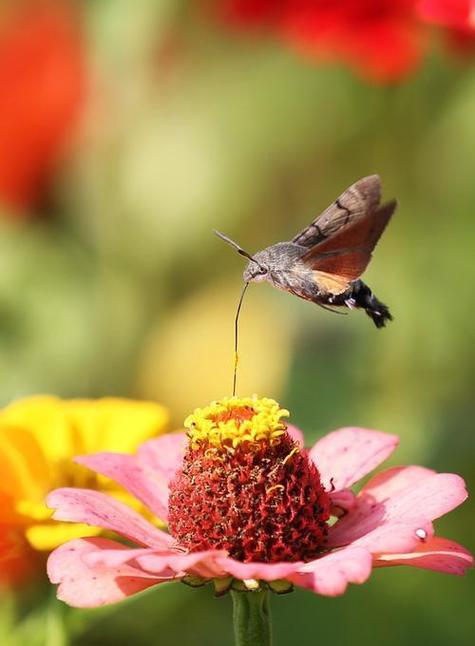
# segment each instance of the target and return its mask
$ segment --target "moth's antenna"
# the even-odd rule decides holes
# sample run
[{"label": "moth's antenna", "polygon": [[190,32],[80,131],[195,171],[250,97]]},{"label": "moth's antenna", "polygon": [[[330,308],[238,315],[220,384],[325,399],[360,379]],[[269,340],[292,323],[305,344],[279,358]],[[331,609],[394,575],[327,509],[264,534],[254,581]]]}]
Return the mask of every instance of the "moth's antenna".
[{"label": "moth's antenna", "polygon": [[236,249],[239,254],[247,258],[257,264],[261,270],[265,272],[266,270],[255,258],[243,249],[234,241],[224,234],[214,229],[213,230],[214,234],[221,239]]},{"label": "moth's antenna", "polygon": [[242,290],[237,309],[236,314],[234,326],[234,362],[233,383],[233,387],[232,396],[235,397],[236,395],[237,375],[238,360],[238,334],[239,318],[244,296],[247,289],[249,285],[249,282],[246,282]]}]

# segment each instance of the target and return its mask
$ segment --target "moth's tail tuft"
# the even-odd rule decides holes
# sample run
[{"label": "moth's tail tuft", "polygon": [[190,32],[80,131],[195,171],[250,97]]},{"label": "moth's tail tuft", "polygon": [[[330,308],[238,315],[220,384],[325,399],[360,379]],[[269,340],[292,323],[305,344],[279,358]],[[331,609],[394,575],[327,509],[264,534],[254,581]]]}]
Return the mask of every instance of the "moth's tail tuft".
[{"label": "moth's tail tuft", "polygon": [[388,308],[385,304],[378,300],[367,285],[361,281],[357,281],[354,284],[352,297],[356,303],[356,306],[365,310],[367,315],[372,319],[377,328],[384,328],[387,322],[393,320],[393,318]]},{"label": "moth's tail tuft", "polygon": [[382,303],[375,298],[377,305],[374,307],[369,307],[365,308],[366,314],[371,317],[374,323],[377,328],[382,328],[386,326],[387,321],[392,321],[393,318],[387,306]]}]

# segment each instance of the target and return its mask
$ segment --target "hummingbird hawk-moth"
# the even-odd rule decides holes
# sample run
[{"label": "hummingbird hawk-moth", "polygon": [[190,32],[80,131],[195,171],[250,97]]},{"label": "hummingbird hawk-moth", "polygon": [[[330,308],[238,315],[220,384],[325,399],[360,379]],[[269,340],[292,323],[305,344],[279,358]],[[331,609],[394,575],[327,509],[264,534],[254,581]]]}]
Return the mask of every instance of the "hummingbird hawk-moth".
[{"label": "hummingbird hawk-moth", "polygon": [[362,308],[378,328],[382,328],[392,317],[387,306],[377,299],[370,289],[360,278],[370,262],[374,248],[398,205],[395,200],[381,204],[381,183],[378,175],[372,175],[361,179],[348,188],[308,226],[290,241],[277,243],[251,255],[222,233],[215,231],[217,235],[250,260],[243,274],[245,283],[267,281],[276,287],[332,311],[333,307]]}]

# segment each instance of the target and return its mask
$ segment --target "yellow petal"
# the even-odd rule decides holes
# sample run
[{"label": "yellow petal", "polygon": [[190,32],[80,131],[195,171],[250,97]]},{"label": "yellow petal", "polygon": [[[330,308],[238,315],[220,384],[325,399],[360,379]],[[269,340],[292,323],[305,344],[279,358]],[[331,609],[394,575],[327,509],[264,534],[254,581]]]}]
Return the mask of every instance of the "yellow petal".
[{"label": "yellow petal", "polygon": [[107,450],[122,452],[134,452],[140,443],[165,431],[168,423],[168,414],[165,408],[156,403],[114,398],[105,398],[97,400],[69,400],[65,405],[71,425],[75,430],[77,443],[77,453],[90,453]]},{"label": "yellow petal", "polygon": [[0,413],[0,425],[13,426],[24,429],[33,435],[41,448],[48,461],[53,461],[74,455],[74,444],[70,426],[65,416],[63,402],[57,398],[49,396],[37,396],[20,400],[11,404]]},{"label": "yellow petal", "polygon": [[53,523],[33,525],[26,530],[26,537],[29,543],[34,549],[42,551],[49,551],[70,540],[77,538],[96,536],[100,534],[103,530],[83,524],[66,523],[56,522]]},{"label": "yellow petal", "polygon": [[48,487],[51,472],[40,446],[30,432],[5,422],[0,414],[0,490],[15,499],[28,498],[36,501],[40,501]]},{"label": "yellow petal", "polygon": [[81,454],[107,450],[126,452],[134,451],[141,442],[166,430],[168,415],[165,408],[154,402],[146,402],[115,398],[107,398],[95,400],[63,400],[48,396],[39,396],[20,400],[5,408],[0,414],[0,426],[7,426],[22,428],[33,435],[49,461],[56,462]]},{"label": "yellow petal", "polygon": [[16,510],[20,515],[34,521],[42,521],[50,519],[52,514],[52,510],[47,507],[44,503],[40,502],[39,503],[29,500],[20,500],[16,505]]}]

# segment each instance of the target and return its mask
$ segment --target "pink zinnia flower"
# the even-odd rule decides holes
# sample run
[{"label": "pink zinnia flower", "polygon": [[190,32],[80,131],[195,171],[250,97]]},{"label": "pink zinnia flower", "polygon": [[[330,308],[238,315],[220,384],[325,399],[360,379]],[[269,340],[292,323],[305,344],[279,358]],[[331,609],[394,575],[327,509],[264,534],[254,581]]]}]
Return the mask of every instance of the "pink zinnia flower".
[{"label": "pink zinnia flower", "polygon": [[288,413],[271,400],[231,398],[198,410],[185,421],[187,433],[168,435],[146,442],[134,456],[106,452],[79,458],[75,461],[120,483],[150,509],[152,514],[168,523],[168,534],[122,503],[96,490],[64,488],[52,492],[47,500],[58,520],[85,523],[118,533],[127,543],[97,537],[73,540],[56,549],[49,558],[48,569],[51,582],[59,584],[58,597],[73,606],[92,607],[112,603],[157,584],[177,579],[197,586],[213,580],[218,594],[230,588],[251,590],[266,588],[286,593],[294,584],[331,597],[343,593],[349,583],[364,583],[373,568],[403,564],[453,574],[463,574],[473,563],[468,550],[447,539],[434,536],[432,521],[461,504],[467,496],[462,478],[453,474],[439,474],[419,466],[391,468],[371,478],[356,496],[350,487],[386,459],[399,443],[396,436],[358,428],[344,428],[329,434],[308,451],[303,448],[302,432],[281,422]]}]

